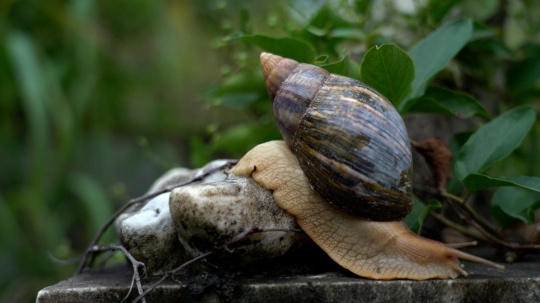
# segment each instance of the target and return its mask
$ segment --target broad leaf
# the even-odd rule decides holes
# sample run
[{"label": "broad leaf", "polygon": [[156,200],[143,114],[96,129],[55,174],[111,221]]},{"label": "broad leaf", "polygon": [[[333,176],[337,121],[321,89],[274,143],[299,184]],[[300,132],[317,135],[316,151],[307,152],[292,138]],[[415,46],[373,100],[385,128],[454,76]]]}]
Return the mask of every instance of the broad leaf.
[{"label": "broad leaf", "polygon": [[481,173],[494,163],[504,158],[520,145],[523,139],[532,127],[536,117],[535,111],[530,106],[519,106],[497,117],[477,130],[464,145],[457,157],[454,168],[456,176],[462,181],[470,174],[477,173]]},{"label": "broad leaf", "polygon": [[[472,131],[466,131],[464,132],[460,132],[453,135],[450,139],[448,143],[450,150],[453,155],[458,155],[463,145],[467,142],[470,137],[474,132]],[[464,186],[460,180],[456,177],[454,172],[454,174],[447,184],[447,191],[454,194],[458,194],[463,191]],[[456,157],[454,156],[452,160],[452,167],[454,167],[456,161]]]},{"label": "broad leaf", "polygon": [[[17,217],[8,204],[0,193],[0,239],[5,246],[5,248],[10,247],[17,247],[21,242],[18,237],[24,237],[25,233],[21,230],[21,226],[17,221]],[[19,239],[19,241],[16,240]]]},{"label": "broad leaf", "polygon": [[513,64],[506,75],[506,81],[511,94],[518,99],[528,95],[537,95],[539,89],[538,84],[540,80],[540,53],[535,54],[535,55],[527,57],[521,61]]},{"label": "broad leaf", "polygon": [[289,18],[293,20],[297,23],[302,26],[308,26],[311,21],[312,23],[314,18],[327,8],[324,7],[324,2],[318,2],[296,1],[283,2],[285,11],[288,13]]},{"label": "broad leaf", "polygon": [[540,192],[540,178],[533,176],[506,176],[492,177],[480,174],[470,174],[462,181],[468,190],[472,192],[487,188],[495,187],[514,186],[519,187],[533,191]]},{"label": "broad leaf", "polygon": [[98,230],[103,224],[106,218],[108,218],[113,212],[112,205],[109,200],[107,194],[96,180],[87,174],[77,173],[72,173],[69,178],[68,187],[73,194],[77,196],[77,200],[81,202],[86,211],[89,215],[88,217],[92,222],[92,228]]},{"label": "broad leaf", "polygon": [[469,16],[476,20],[484,20],[488,18],[493,16],[498,10],[500,1],[498,0],[477,0],[473,1],[462,1],[460,8],[464,15]]},{"label": "broad leaf", "polygon": [[332,38],[343,38],[349,40],[351,40],[364,41],[366,37],[366,33],[362,30],[356,27],[344,27],[342,28],[337,28],[331,31],[329,35]]},{"label": "broad leaf", "polygon": [[496,37],[497,33],[497,31],[492,27],[482,23],[477,22],[473,22],[473,31],[471,35],[470,41],[472,41],[489,38]]},{"label": "broad leaf", "polygon": [[[316,37],[322,37],[328,35],[332,29],[337,28],[349,27],[351,24],[343,18],[341,14],[327,4],[327,5],[322,6],[320,10],[313,16],[305,30],[312,35]],[[331,42],[331,40],[325,40],[326,43]],[[309,6],[313,6],[313,3],[309,3]],[[302,2],[300,1],[294,1],[297,2]]]},{"label": "broad leaf", "polygon": [[449,0],[445,1],[435,0],[429,0],[427,6],[426,12],[430,18],[434,23],[439,23],[456,5],[462,0]]},{"label": "broad leaf", "polygon": [[497,222],[503,226],[509,225],[517,220],[519,220],[527,224],[532,224],[535,220],[534,212],[540,208],[540,194],[514,187],[505,187],[497,190],[494,194],[491,200],[491,209],[493,216],[497,221]]},{"label": "broad leaf", "polygon": [[253,147],[263,142],[279,139],[282,138],[273,120],[265,120],[250,123],[246,123],[233,126],[225,130],[213,137],[210,146],[211,150],[215,153],[225,153],[239,157],[246,152],[246,149]]},{"label": "broad leaf", "polygon": [[410,57],[402,50],[394,44],[384,44],[386,45],[372,47],[364,56],[361,65],[361,73],[362,81],[371,86],[386,97],[395,105],[403,100],[410,90],[412,81],[414,76],[414,66]]},{"label": "broad leaf", "polygon": [[232,108],[243,109],[257,101],[263,99],[267,99],[267,93],[265,89],[264,80],[260,71],[255,71],[257,72],[243,73],[234,76],[228,77],[224,83],[217,88],[206,94],[205,99],[209,101],[214,105],[223,105]]},{"label": "broad leaf", "polygon": [[420,233],[425,218],[431,211],[436,210],[441,208],[441,203],[436,200],[432,200],[426,205],[419,200],[414,197],[414,202],[412,211],[405,219],[406,223],[411,230],[416,233]]},{"label": "broad leaf", "polygon": [[360,68],[358,64],[352,60],[348,56],[344,56],[340,61],[328,64],[321,66],[323,68],[332,73],[342,75],[351,78],[356,79],[360,79]]},{"label": "broad leaf", "polygon": [[260,35],[242,35],[244,36],[231,37],[231,39],[241,39],[241,40],[258,46],[265,51],[277,55],[296,60],[300,62],[309,63],[313,62],[315,58],[315,51],[312,46],[305,42],[300,40],[286,37],[284,38],[276,38]]},{"label": "broad leaf", "polygon": [[473,27],[471,19],[462,19],[444,25],[427,36],[416,44],[409,50],[409,54],[414,63],[415,69],[415,73],[411,92],[400,106],[400,110],[406,105],[407,101],[422,96],[429,80],[436,74],[445,67],[450,60],[464,47],[471,37]]},{"label": "broad leaf", "polygon": [[22,32],[17,31],[13,31],[4,40],[5,45],[15,78],[15,82],[18,87],[20,94],[19,98],[21,102],[21,106],[24,111],[26,121],[28,125],[27,135],[30,142],[33,145],[29,147],[35,157],[36,162],[30,169],[37,169],[42,166],[42,161],[45,155],[48,138],[47,104],[49,104],[45,87],[47,81],[43,72],[44,68],[39,59],[38,49],[30,36]]},{"label": "broad leaf", "polygon": [[466,94],[440,87],[430,87],[427,90],[425,95],[419,98],[414,99],[407,103],[407,107],[402,109],[402,113],[416,112],[417,113],[431,113],[447,115],[453,115],[462,118],[469,118],[475,116],[481,117],[487,119],[491,119],[485,108],[472,97]]}]

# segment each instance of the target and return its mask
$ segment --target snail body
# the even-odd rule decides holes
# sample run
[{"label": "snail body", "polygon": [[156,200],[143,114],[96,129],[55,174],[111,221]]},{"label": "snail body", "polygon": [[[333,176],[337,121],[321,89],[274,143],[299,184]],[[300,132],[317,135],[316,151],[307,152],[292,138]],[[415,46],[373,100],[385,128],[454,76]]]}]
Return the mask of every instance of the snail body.
[{"label": "snail body", "polygon": [[418,280],[437,278],[454,278],[468,273],[460,266],[459,258],[497,267],[494,263],[460,251],[445,244],[422,237],[412,232],[403,221],[372,221],[361,219],[345,212],[324,200],[311,186],[296,157],[283,141],[271,141],[257,146],[247,153],[230,172],[236,175],[249,175],[263,187],[273,192],[273,197],[278,206],[295,217],[302,230],[338,264],[356,274],[363,277],[386,280],[399,278]]},{"label": "snail body", "polygon": [[409,140],[403,121],[393,106],[380,94],[368,86],[356,80],[330,73],[321,68],[307,64],[300,64],[295,61],[263,52],[261,56],[261,64],[268,91],[272,101],[276,120],[281,133],[289,148],[295,153],[306,176],[317,192],[325,199],[352,214],[369,220],[386,221],[402,219],[409,213],[412,207],[411,181],[412,159]]},{"label": "snail body", "polygon": [[305,233],[338,264],[360,276],[376,279],[396,279],[401,278],[419,280],[434,278],[451,278],[468,274],[460,267],[459,258],[465,259],[500,268],[497,264],[457,250],[446,244],[424,238],[410,231],[402,219],[410,212],[412,205],[411,182],[412,162],[409,140],[402,119],[393,107],[383,96],[359,81],[331,74],[320,68],[263,52],[261,56],[262,69],[273,105],[277,123],[285,141],[274,141],[259,145],[247,153],[230,172],[236,175],[249,175],[263,187],[273,192],[273,198],[280,208],[293,215]]}]

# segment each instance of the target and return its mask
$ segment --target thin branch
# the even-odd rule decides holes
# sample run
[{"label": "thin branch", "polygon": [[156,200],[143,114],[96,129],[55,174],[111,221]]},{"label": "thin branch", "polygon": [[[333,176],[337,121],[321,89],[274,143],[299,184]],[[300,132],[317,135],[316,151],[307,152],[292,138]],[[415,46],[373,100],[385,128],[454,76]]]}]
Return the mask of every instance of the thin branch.
[{"label": "thin branch", "polygon": [[[95,255],[95,253],[115,251],[121,250],[128,259],[132,265],[133,271],[133,276],[131,286],[126,296],[122,301],[123,302],[128,298],[130,294],[134,283],[137,288],[139,295],[142,295],[144,291],[143,290],[140,276],[139,272],[139,268],[143,269],[144,275],[146,272],[145,265],[132,256],[130,252],[124,247],[121,245],[111,244],[104,246],[96,246],[92,247],[92,251]],[[146,303],[146,299],[143,297],[141,301],[142,302]]]},{"label": "thin branch", "polygon": [[496,228],[495,228],[475,211],[467,202],[469,195],[468,193],[465,198],[461,198],[445,191],[441,191],[440,195],[447,200],[458,216],[468,224],[477,230],[480,234],[476,234],[439,214],[431,213],[435,218],[444,224],[459,231],[463,234],[477,239],[498,244],[504,247],[515,250],[523,250],[540,249],[540,244],[523,244],[514,242],[510,242],[503,240],[496,236],[498,233]]},{"label": "thin branch", "polygon": [[47,257],[53,262],[60,265],[71,265],[79,262],[81,257],[82,256],[78,256],[70,259],[61,259],[55,256],[49,251],[47,251]]},{"label": "thin branch", "polygon": [[482,217],[473,209],[469,203],[467,203],[469,195],[467,194],[465,198],[461,198],[445,191],[440,192],[440,194],[443,197],[451,201],[453,201],[460,205],[469,215],[485,229],[492,233],[497,233],[497,229],[490,223]]},{"label": "thin branch", "polygon": [[501,239],[491,233],[484,228],[479,222],[472,218],[470,214],[462,209],[457,207],[456,204],[451,201],[449,203],[460,217],[462,219],[479,231],[480,233],[491,241],[507,248],[517,250],[521,250],[540,249],[540,244],[524,244],[513,242],[508,242]]},{"label": "thin branch", "polygon": [[178,187],[184,186],[196,182],[201,181],[208,176],[220,170],[233,166],[238,162],[235,160],[229,160],[222,164],[208,169],[203,169],[195,176],[191,179],[185,182],[168,186],[162,189],[130,200],[114,213],[95,235],[82,257],[76,272],[76,274],[82,273],[86,265],[91,266],[95,257],[92,257],[88,263],[88,257],[99,240],[108,229],[114,222],[118,216],[132,206],[165,193],[169,192]]},{"label": "thin branch", "polygon": [[488,241],[488,239],[478,234],[472,232],[466,228],[448,219],[442,215],[437,213],[431,212],[430,215],[431,215],[439,221],[447,226],[452,228],[465,235],[475,239],[486,241]]},{"label": "thin branch", "polygon": [[475,221],[471,221],[472,225],[484,235],[492,241],[507,248],[509,248],[515,250],[533,250],[540,249],[540,244],[524,244],[513,242],[508,242],[501,239],[493,235],[487,231]]}]

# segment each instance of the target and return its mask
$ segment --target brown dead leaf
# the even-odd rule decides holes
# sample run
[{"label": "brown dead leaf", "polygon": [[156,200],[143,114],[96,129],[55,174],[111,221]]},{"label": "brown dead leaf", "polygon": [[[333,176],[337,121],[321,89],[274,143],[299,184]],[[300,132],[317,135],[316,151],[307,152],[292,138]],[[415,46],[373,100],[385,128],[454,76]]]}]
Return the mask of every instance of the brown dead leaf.
[{"label": "brown dead leaf", "polygon": [[424,157],[432,173],[434,179],[435,187],[444,192],[448,181],[452,176],[451,166],[452,154],[445,142],[436,137],[431,137],[422,142],[417,142],[411,141],[412,146]]}]

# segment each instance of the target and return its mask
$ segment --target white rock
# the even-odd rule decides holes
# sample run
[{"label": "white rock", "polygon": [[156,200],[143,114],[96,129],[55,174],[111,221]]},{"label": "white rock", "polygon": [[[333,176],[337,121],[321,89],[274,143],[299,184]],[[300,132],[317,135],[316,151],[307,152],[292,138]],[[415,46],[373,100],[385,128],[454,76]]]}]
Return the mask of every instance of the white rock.
[{"label": "white rock", "polygon": [[[182,264],[187,258],[184,250],[177,237],[169,210],[169,199],[170,193],[165,193],[138,205],[134,206],[118,217],[115,223],[121,242],[137,260],[144,262],[148,271],[153,274],[161,274]],[[147,193],[152,193],[177,184],[182,184],[211,170],[215,171],[196,183],[222,181],[228,178],[223,169],[216,171],[216,167],[224,167],[228,160],[217,160],[209,163],[201,169],[193,169],[179,168],[171,169],[155,181]]]},{"label": "white rock", "polygon": [[122,243],[136,259],[145,263],[147,269],[151,272],[158,274],[162,273],[177,266],[185,261],[185,254],[182,253],[182,247],[177,239],[169,209],[169,199],[170,193],[164,193],[147,202],[139,211],[121,216],[117,222],[117,228],[120,233]]},{"label": "white rock", "polygon": [[[127,211],[116,220],[116,226],[122,243],[134,257],[145,264],[150,274],[161,274],[225,242],[246,229],[256,227],[261,228],[298,229],[294,218],[280,209],[275,203],[270,192],[261,187],[252,178],[244,177],[228,176],[226,172],[228,160],[216,160],[199,169],[193,170],[181,168],[171,170],[154,182],[149,191],[154,192],[175,184],[182,184],[194,178],[203,177],[200,181],[174,189],[171,193],[165,193]],[[279,231],[254,234],[245,243],[240,243],[231,250],[221,252],[219,262],[227,262],[231,261],[235,264],[245,265],[253,262],[271,259],[283,255],[298,241],[303,241],[307,238],[304,233]]]},{"label": "white rock", "polygon": [[171,193],[170,202],[170,209],[179,239],[188,253],[193,257],[210,250],[214,247],[222,244],[247,229],[255,227],[263,229],[280,229],[289,231],[276,231],[260,233],[250,236],[246,244],[232,247],[227,251],[220,252],[221,262],[225,258],[234,263],[244,265],[281,256],[287,252],[293,245],[306,237],[303,233],[290,231],[294,229],[299,229],[293,216],[282,211],[275,203],[270,192],[262,187],[249,177],[239,177],[231,175],[223,182],[208,183],[178,188]]}]

